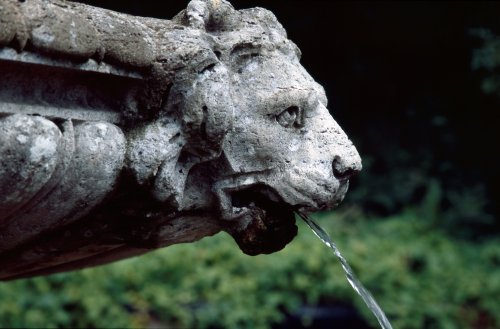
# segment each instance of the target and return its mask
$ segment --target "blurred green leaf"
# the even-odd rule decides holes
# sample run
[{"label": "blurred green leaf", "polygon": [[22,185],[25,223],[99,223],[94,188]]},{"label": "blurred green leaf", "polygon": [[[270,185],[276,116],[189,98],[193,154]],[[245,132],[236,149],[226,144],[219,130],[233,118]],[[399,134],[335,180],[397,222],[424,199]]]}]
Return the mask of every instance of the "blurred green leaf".
[{"label": "blurred green leaf", "polygon": [[[348,284],[336,260],[330,252],[303,224],[299,222],[299,236],[280,253],[251,257],[243,255],[227,235],[221,234],[193,244],[177,245],[139,257],[92,269],[0,284],[0,326],[5,327],[124,327],[167,326],[206,328],[222,327],[239,328],[266,328],[283,320],[285,312],[294,313],[300,306],[341,302],[354,304],[366,320],[376,327],[374,318]],[[420,211],[409,210],[384,220],[366,218],[353,208],[336,214],[321,214],[317,216],[336,241],[364,284],[370,289],[393,322],[394,328],[479,328],[476,324],[480,322],[482,328],[494,328],[500,326],[498,297],[500,293],[500,241],[493,239],[478,243],[450,239],[440,230],[433,227],[430,217],[441,215],[430,199]],[[431,188],[427,198],[437,198],[440,194]]]}]

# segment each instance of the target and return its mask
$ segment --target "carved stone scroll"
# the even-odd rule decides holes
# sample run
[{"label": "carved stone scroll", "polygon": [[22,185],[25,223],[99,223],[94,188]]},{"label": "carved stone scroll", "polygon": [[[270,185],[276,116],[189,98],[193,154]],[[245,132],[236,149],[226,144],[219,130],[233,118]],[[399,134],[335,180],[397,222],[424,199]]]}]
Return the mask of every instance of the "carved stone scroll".
[{"label": "carved stone scroll", "polygon": [[7,280],[95,266],[173,244],[193,241],[223,231],[230,233],[244,252],[251,255],[280,251],[295,235],[294,210],[309,212],[333,208],[343,199],[351,175],[361,169],[361,161],[355,148],[328,112],[325,93],[299,63],[300,53],[271,12],[261,8],[236,10],[225,0],[194,0],[171,21],[131,16],[81,4],[54,0],[0,1],[0,279]]}]

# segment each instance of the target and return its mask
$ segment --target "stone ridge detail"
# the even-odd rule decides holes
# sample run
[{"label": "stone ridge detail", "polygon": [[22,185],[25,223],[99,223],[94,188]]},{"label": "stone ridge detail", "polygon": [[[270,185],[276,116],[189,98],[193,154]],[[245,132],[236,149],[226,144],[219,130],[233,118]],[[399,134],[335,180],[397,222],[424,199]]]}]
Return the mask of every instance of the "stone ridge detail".
[{"label": "stone ridge detail", "polygon": [[261,8],[236,10],[225,0],[192,0],[183,11],[171,20],[136,17],[82,4],[55,0],[0,1],[0,216],[0,279],[5,280],[42,275],[103,264],[178,243],[189,242],[224,231],[233,237],[242,251],[250,255],[274,252],[283,248],[296,234],[294,210],[307,213],[334,208],[339,204],[347,191],[349,178],[361,169],[361,160],[354,146],[328,112],[325,92],[300,65],[300,52],[271,12]]}]

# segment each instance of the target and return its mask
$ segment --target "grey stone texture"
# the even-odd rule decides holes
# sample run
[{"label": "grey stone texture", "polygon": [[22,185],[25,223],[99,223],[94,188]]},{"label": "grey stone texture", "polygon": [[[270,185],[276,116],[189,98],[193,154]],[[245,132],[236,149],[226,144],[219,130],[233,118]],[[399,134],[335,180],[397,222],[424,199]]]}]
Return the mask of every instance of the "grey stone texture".
[{"label": "grey stone texture", "polygon": [[0,279],[8,280],[77,269],[106,263],[177,243],[190,242],[223,231],[231,234],[243,251],[251,255],[281,250],[296,234],[294,211],[311,212],[333,208],[341,202],[347,190],[349,177],[361,169],[361,160],[354,146],[328,112],[326,94],[300,64],[300,52],[271,12],[261,8],[236,10],[225,0],[192,0],[183,11],[171,20],[137,17],[72,2],[52,0],[0,1]]}]

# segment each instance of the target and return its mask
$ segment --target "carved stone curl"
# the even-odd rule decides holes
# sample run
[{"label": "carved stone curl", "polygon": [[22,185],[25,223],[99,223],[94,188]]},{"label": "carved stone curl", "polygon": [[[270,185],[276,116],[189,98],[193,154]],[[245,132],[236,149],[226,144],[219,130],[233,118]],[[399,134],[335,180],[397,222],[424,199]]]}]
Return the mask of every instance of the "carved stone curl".
[{"label": "carved stone curl", "polygon": [[346,135],[329,114],[325,93],[299,63],[300,53],[271,12],[261,8],[236,10],[225,0],[194,0],[171,21],[136,17],[71,2],[32,0],[24,1],[0,0],[0,249],[0,278],[5,280],[70,270],[106,263],[176,243],[189,242],[223,231],[230,233],[244,252],[251,255],[273,252],[282,248],[296,235],[293,210],[308,212],[333,208],[344,198],[350,176],[361,169],[360,157]]}]

